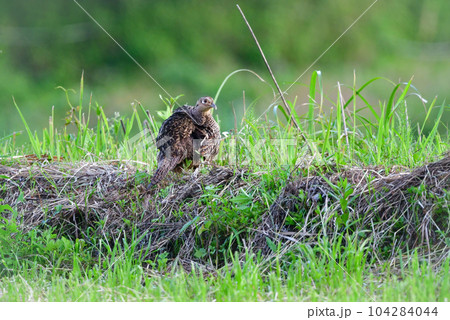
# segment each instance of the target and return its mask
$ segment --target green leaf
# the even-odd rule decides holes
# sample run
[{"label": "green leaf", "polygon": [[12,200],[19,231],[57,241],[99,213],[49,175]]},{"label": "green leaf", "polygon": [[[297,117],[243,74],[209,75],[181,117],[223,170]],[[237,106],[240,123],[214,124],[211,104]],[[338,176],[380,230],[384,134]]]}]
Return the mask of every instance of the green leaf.
[{"label": "green leaf", "polygon": [[4,212],[5,211],[11,211],[12,213],[13,209],[9,205],[5,204],[6,205],[0,205],[0,213]]},{"label": "green leaf", "polygon": [[321,71],[317,70],[316,70],[312,73],[310,83],[309,102],[307,118],[308,120],[308,130],[309,134],[313,134],[314,118],[314,108],[316,101],[316,82],[318,82],[319,90],[321,94],[321,101],[322,99],[323,90],[322,83],[322,78]]},{"label": "green leaf", "polygon": [[266,242],[269,248],[274,252],[278,251],[277,250],[277,247],[273,241],[268,237],[264,237],[266,238]]},{"label": "green leaf", "polygon": [[210,225],[211,227],[212,222],[213,221],[209,220],[205,222],[199,229],[197,233],[199,234],[197,235],[201,235],[204,231],[209,231]]},{"label": "green leaf", "polygon": [[184,233],[185,230],[195,222],[199,219],[199,216],[196,216],[195,218],[187,222],[180,230],[180,234]]},{"label": "green leaf", "polygon": [[207,255],[207,251],[203,248],[199,248],[201,249],[196,249],[194,255],[197,258],[202,258],[206,256]]}]

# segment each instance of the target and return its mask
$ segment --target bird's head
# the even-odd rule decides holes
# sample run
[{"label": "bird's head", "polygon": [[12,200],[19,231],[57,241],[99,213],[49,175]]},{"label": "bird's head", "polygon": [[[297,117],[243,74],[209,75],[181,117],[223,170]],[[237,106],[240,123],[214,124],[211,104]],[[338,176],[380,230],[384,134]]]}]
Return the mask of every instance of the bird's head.
[{"label": "bird's head", "polygon": [[209,97],[202,97],[197,101],[196,106],[202,113],[210,111],[212,109],[217,109],[217,107],[214,103],[213,98]]}]

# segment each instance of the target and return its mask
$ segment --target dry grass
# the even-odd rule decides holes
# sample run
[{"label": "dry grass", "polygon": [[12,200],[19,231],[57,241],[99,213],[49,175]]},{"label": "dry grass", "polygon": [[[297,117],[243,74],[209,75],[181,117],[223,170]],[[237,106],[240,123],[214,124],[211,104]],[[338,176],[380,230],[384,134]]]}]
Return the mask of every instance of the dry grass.
[{"label": "dry grass", "polygon": [[[215,196],[211,201],[218,202],[235,195],[238,190],[252,191],[261,183],[259,175],[245,170],[217,167],[204,174],[196,172],[177,179],[176,183],[161,192],[154,189],[149,193],[145,188],[148,176],[122,163],[84,163],[70,164],[58,162],[35,162],[0,166],[0,198],[15,209],[17,214],[3,212],[8,219],[15,218],[25,230],[51,226],[56,227],[60,234],[70,237],[83,238],[89,242],[89,231],[107,239],[116,239],[128,233],[134,228],[147,233],[141,241],[141,246],[150,246],[150,254],[167,251],[182,261],[200,260],[193,257],[193,249],[201,242],[205,248],[216,239],[226,239],[230,234],[219,234],[216,228],[200,234],[199,229],[209,218],[212,209],[200,201],[207,187],[213,187]],[[392,251],[396,248],[404,246],[413,247],[421,246],[429,250],[445,246],[444,240],[449,234],[448,190],[450,186],[450,155],[441,160],[412,170],[387,174],[382,168],[351,168],[322,175],[316,175],[291,177],[279,195],[260,216],[257,225],[246,226],[244,245],[253,250],[261,250],[266,254],[270,253],[267,238],[289,244],[302,243],[314,243],[319,234],[336,235],[344,231],[357,232],[363,237],[370,239],[376,255],[385,247]],[[347,190],[351,189],[346,205],[338,199],[345,185],[343,178],[347,179]],[[341,220],[348,214],[348,219]]]},{"label": "dry grass", "polygon": [[[347,213],[349,217],[347,226],[354,231],[363,232],[365,237],[373,236],[372,243],[374,253],[380,252],[380,247],[385,246],[394,253],[398,247],[406,245],[410,248],[425,245],[430,253],[432,246],[445,246],[444,240],[449,234],[449,218],[448,191],[450,187],[450,156],[446,155],[442,160],[428,164],[410,171],[398,167],[395,173],[387,174],[383,168],[349,168],[342,171],[320,176],[299,177],[288,183],[272,206],[263,228],[265,234],[276,234],[280,237],[287,236],[294,242],[310,242],[320,233],[332,236],[343,230],[336,222],[336,217]],[[306,212],[305,222],[300,231],[295,232],[286,228],[285,221],[290,214],[299,210],[302,207]],[[346,211],[337,199],[342,196],[345,186],[343,179],[347,179],[347,190],[351,188]],[[305,197],[299,197],[300,191],[304,191]],[[318,207],[320,219],[316,216]]]}]

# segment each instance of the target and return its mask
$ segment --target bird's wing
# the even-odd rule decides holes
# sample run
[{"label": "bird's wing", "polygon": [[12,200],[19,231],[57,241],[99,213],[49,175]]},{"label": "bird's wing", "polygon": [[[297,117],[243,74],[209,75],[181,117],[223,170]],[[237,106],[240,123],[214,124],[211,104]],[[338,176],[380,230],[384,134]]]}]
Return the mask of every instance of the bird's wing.
[{"label": "bird's wing", "polygon": [[149,188],[159,183],[166,176],[168,172],[172,170],[186,158],[192,158],[192,133],[195,129],[195,125],[187,114],[183,112],[174,112],[169,118],[164,121],[159,131],[156,141],[157,147],[160,151],[157,158],[158,162],[158,167],[154,174],[148,187]]},{"label": "bird's wing", "polygon": [[182,149],[186,144],[186,139],[190,139],[192,133],[195,129],[195,125],[188,115],[182,112],[175,112],[166,120],[165,120],[160,129],[158,135],[156,139],[156,143],[159,150],[165,153],[166,149],[170,147],[172,149],[171,152],[173,155],[178,149]]}]

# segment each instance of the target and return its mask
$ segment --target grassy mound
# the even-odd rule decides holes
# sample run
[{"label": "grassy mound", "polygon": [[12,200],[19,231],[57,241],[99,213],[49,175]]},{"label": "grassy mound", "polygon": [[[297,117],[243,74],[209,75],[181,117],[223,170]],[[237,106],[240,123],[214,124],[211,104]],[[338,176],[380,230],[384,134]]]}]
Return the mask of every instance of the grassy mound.
[{"label": "grassy mound", "polygon": [[[146,248],[147,260],[155,259],[158,254],[165,253],[189,266],[191,261],[211,267],[212,260],[219,266],[224,261],[221,252],[243,245],[255,253],[259,251],[266,255],[277,254],[279,247],[286,251],[292,243],[314,244],[320,236],[335,237],[341,234],[351,233],[370,240],[373,255],[379,258],[388,258],[399,249],[421,247],[430,252],[446,246],[450,234],[448,211],[450,180],[450,156],[413,170],[389,173],[379,168],[349,168],[316,174],[300,169],[285,182],[281,182],[281,192],[269,194],[270,187],[261,179],[261,174],[237,168],[217,167],[184,176],[181,180],[162,189],[145,190],[147,176],[124,164],[38,162],[16,166],[0,166],[0,175],[3,185],[0,191],[0,198],[15,207],[15,216],[12,212],[5,218],[15,219],[23,230],[56,227],[59,234],[73,240],[80,238],[89,243],[94,235],[112,242],[132,234],[135,229],[142,235],[138,247]],[[171,176],[176,181],[181,177]]]}]

